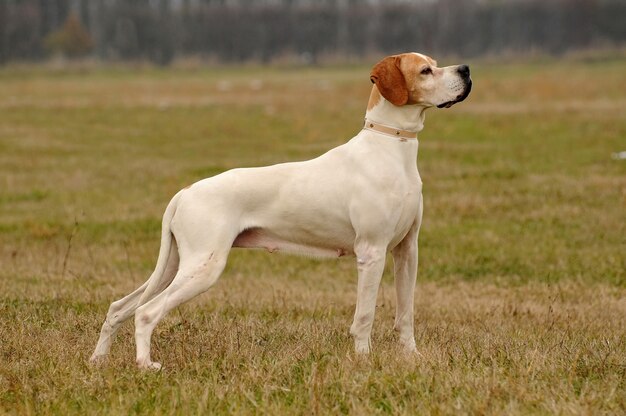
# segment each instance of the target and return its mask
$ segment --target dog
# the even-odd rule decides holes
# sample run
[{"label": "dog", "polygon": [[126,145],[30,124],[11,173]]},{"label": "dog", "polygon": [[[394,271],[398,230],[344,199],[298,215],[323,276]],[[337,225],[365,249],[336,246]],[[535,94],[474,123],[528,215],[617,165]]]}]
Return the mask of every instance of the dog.
[{"label": "dog", "polygon": [[413,304],[418,262],[417,239],[423,212],[422,183],[416,164],[418,148],[417,133],[423,129],[425,110],[432,107],[447,108],[465,99],[473,86],[467,64],[438,68],[435,60],[420,53],[405,53],[384,58],[372,68],[370,79],[373,84],[362,130],[349,141],[312,160],[279,164],[267,167],[234,169],[197,182],[178,192],[166,208],[162,223],[161,245],[155,270],[143,285],[127,296],[111,304],[91,361],[98,362],[108,354],[114,337],[122,323],[135,314],[136,361],[139,368],[160,369],[162,364],[150,360],[150,336],[159,321],[172,309],[209,289],[218,279],[224,269],[231,247],[255,248],[325,257],[355,256],[358,273],[356,309],[350,330],[356,353],[368,354],[371,348],[370,336],[375,313],[376,300],[388,250],[392,253],[397,301],[394,327],[398,333],[400,346],[409,353],[417,352],[414,336]]}]

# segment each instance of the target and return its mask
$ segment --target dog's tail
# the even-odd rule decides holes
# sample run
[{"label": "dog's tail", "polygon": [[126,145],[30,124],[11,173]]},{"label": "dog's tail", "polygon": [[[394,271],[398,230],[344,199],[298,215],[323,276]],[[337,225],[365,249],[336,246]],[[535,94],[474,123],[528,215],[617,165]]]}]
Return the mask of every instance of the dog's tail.
[{"label": "dog's tail", "polygon": [[165,276],[167,265],[170,259],[173,235],[171,231],[171,223],[177,208],[179,199],[183,191],[179,191],[172,199],[168,205],[163,216],[162,223],[161,243],[157,263],[153,272],[147,282],[148,284],[145,290],[138,301],[138,306],[140,306],[152,298],[158,292],[163,289],[163,285],[167,286],[170,283],[163,280],[174,276]]}]

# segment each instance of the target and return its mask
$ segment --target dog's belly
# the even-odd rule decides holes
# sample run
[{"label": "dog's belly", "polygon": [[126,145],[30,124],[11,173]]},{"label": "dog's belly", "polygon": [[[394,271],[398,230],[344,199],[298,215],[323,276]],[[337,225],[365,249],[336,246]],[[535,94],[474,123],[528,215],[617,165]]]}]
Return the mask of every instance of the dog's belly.
[{"label": "dog's belly", "polygon": [[308,255],[318,257],[340,257],[354,254],[352,246],[345,241],[335,240],[331,239],[325,240],[312,236],[308,238],[285,238],[270,230],[258,227],[254,227],[245,230],[238,235],[234,241],[232,246],[242,248],[256,248],[265,249],[272,253],[281,251],[290,253]]}]

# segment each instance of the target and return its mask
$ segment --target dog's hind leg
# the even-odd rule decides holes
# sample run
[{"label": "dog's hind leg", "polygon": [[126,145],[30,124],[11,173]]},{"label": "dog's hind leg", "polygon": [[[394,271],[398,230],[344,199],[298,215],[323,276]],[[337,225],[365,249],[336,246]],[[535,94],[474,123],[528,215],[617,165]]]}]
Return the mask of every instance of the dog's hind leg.
[{"label": "dog's hind leg", "polygon": [[[97,362],[105,357],[109,352],[111,346],[116,334],[123,323],[133,316],[136,310],[141,304],[146,290],[150,282],[150,278],[144,284],[128,295],[112,303],[109,307],[105,321],[102,327],[97,345],[90,359],[91,362]],[[171,283],[178,269],[179,259],[176,242],[173,240],[171,245],[166,267],[155,288],[153,295],[162,291]]]},{"label": "dog's hind leg", "polygon": [[111,304],[101,330],[99,339],[95,349],[90,359],[91,362],[97,362],[108,354],[114,338],[121,324],[132,316],[137,307],[167,287],[174,277],[179,261],[179,255],[176,241],[171,232],[171,222],[176,211],[182,191],[173,197],[165,211],[162,222],[161,243],[158,260],[154,271],[147,282],[127,296]]},{"label": "dog's hind leg", "polygon": [[137,352],[137,363],[140,368],[155,369],[160,369],[161,365],[156,362],[152,362],[150,356],[150,349],[151,335],[158,322],[171,310],[181,304],[206,291],[217,281],[225,266],[230,246],[222,249],[199,253],[193,253],[193,257],[181,256],[181,262],[180,267],[171,284],[161,293],[138,308],[135,315],[135,333]]},{"label": "dog's hind leg", "polygon": [[89,362],[95,363],[105,358],[108,354],[113,341],[118,330],[122,323],[130,317],[136,308],[140,296],[146,289],[148,283],[147,280],[144,284],[128,295],[123,298],[113,302],[109,307],[106,318],[102,326],[97,344]]}]

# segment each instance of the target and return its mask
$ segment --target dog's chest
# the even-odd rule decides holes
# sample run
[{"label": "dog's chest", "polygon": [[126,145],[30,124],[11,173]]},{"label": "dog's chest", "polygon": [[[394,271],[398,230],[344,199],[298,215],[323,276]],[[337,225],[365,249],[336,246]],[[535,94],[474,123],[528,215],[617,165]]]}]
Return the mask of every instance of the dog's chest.
[{"label": "dog's chest", "polygon": [[408,232],[411,227],[417,219],[421,218],[421,212],[422,184],[418,174],[417,179],[412,180],[404,186],[401,192],[394,199],[399,202],[395,206],[396,212],[391,216],[397,218],[395,222],[392,242],[392,246],[398,243]]},{"label": "dog's chest", "polygon": [[359,160],[368,162],[359,164],[358,168],[354,169],[354,176],[363,178],[355,182],[355,196],[352,222],[355,226],[357,234],[374,234],[387,237],[389,242],[392,247],[404,238],[420,213],[421,205],[422,182],[416,165],[417,151],[417,142],[400,143],[395,141],[389,141],[389,138],[369,137],[359,144],[363,155]]}]

